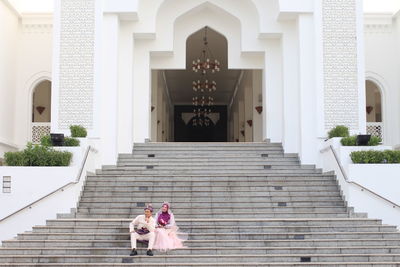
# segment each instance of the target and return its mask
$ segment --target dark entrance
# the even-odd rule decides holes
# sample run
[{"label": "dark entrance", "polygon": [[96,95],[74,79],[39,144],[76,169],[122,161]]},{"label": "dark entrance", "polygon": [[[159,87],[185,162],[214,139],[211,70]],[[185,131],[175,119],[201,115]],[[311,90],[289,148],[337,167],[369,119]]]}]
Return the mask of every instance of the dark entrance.
[{"label": "dark entrance", "polygon": [[193,126],[193,106],[174,106],[174,128],[175,142],[227,142],[227,106],[212,106],[212,113],[209,118],[210,118],[210,122],[209,126]]}]

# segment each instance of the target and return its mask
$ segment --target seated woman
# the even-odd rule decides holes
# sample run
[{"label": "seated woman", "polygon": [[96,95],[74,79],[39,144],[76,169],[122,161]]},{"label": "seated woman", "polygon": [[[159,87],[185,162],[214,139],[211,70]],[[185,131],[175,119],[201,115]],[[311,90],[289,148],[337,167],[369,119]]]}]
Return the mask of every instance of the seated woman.
[{"label": "seated woman", "polygon": [[153,248],[158,250],[165,251],[169,250],[174,249],[184,248],[183,243],[186,239],[186,234],[178,232],[178,228],[175,222],[174,215],[170,209],[170,203],[164,202],[161,208],[157,213],[155,218],[156,224],[156,231],[155,229],[156,237],[155,242]]}]

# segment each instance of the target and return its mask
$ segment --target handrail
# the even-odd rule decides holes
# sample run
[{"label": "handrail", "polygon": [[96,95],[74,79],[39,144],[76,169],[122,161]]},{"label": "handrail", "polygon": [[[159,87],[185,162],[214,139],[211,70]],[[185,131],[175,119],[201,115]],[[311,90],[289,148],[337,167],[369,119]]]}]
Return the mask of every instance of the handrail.
[{"label": "handrail", "polygon": [[64,191],[65,188],[71,185],[79,183],[85,166],[87,161],[88,156],[90,151],[94,149],[89,145],[86,150],[85,152],[84,159],[81,164],[80,169],[74,182],[70,182],[53,191],[42,197],[23,207],[9,215],[1,219],[0,218],[0,222],[1,222],[22,211],[26,209],[27,208],[31,208],[31,206],[52,195],[59,191]]},{"label": "handrail", "polygon": [[371,190],[361,185],[360,184],[349,180],[347,175],[341,163],[335,150],[332,146],[333,145],[328,145],[330,146],[326,148],[321,150],[320,152],[322,153],[326,151],[327,150],[331,150],[334,156],[336,162],[344,178],[344,179],[346,183],[355,185],[359,187],[363,190],[365,190],[369,192],[379,198],[393,205],[393,208],[400,208],[400,205],[399,205]]}]

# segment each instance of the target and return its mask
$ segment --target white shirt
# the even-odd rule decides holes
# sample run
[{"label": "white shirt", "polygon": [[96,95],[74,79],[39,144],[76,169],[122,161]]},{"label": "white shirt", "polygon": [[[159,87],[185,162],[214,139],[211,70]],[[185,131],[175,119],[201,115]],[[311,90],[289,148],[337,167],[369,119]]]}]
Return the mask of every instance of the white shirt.
[{"label": "white shirt", "polygon": [[139,215],[129,224],[130,232],[133,232],[136,224],[138,229],[144,228],[143,227],[148,229],[150,232],[154,232],[155,230],[155,221],[153,217],[151,217],[149,218],[149,222],[147,223],[145,219],[145,215]]}]

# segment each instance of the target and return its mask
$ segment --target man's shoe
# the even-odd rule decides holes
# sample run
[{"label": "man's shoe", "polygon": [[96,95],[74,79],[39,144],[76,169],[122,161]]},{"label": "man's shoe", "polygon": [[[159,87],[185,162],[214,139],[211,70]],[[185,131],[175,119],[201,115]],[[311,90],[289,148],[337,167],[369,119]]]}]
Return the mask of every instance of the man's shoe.
[{"label": "man's shoe", "polygon": [[131,254],[130,252],[130,256],[136,256],[138,254],[136,249],[132,249]]},{"label": "man's shoe", "polygon": [[150,256],[154,256],[153,252],[151,251],[153,250],[147,250],[147,255]]}]

